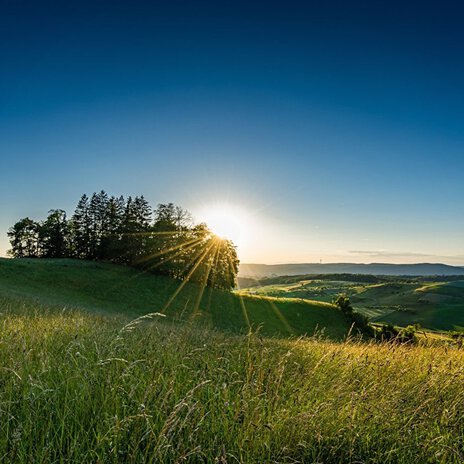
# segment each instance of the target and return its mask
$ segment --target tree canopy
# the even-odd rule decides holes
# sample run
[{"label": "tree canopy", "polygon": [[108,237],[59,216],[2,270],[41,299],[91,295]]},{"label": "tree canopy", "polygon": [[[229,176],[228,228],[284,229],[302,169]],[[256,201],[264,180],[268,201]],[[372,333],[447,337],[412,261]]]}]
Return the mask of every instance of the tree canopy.
[{"label": "tree canopy", "polygon": [[72,258],[113,262],[139,268],[143,270],[184,280],[189,280],[220,289],[229,290],[235,286],[239,263],[235,245],[230,241],[218,237],[209,230],[206,224],[194,224],[191,215],[184,209],[171,203],[159,204],[154,210],[143,196],[130,197],[110,196],[103,190],[89,197],[84,194],[79,200],[72,216],[68,219],[66,212],[60,209],[50,210],[45,220],[37,222],[29,218],[24,218],[15,223],[8,231],[11,247],[9,254],[17,258],[29,257],[44,258]]}]

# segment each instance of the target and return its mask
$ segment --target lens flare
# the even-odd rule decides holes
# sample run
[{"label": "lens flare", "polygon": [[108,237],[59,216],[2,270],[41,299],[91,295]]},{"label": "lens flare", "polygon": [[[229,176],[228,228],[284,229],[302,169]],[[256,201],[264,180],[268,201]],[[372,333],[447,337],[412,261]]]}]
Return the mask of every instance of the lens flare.
[{"label": "lens flare", "polygon": [[247,212],[236,206],[225,203],[217,203],[210,205],[204,205],[196,216],[199,221],[206,223],[213,233],[222,238],[231,240],[239,247],[244,245],[249,240],[252,233],[252,228],[250,216]]}]

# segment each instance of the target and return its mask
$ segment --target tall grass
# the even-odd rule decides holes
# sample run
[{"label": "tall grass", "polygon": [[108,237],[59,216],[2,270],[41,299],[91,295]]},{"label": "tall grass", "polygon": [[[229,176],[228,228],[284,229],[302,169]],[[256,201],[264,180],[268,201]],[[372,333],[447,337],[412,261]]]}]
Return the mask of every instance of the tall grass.
[{"label": "tall grass", "polygon": [[333,463],[459,463],[464,461],[464,351],[444,346],[428,347],[366,344],[360,342],[334,343],[316,339],[289,340],[262,338],[257,334],[246,336],[230,336],[188,324],[169,325],[160,316],[131,323],[127,319],[65,311],[36,311],[27,306],[20,308],[0,304],[0,462],[11,463],[51,462],[146,463],[172,462]]}]

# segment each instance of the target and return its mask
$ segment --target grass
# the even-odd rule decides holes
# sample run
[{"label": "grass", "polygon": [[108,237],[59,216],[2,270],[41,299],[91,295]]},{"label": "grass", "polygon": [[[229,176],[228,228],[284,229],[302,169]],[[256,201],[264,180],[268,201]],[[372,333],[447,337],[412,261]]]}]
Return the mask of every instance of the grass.
[{"label": "grass", "polygon": [[283,339],[263,338],[259,334],[243,336],[198,328],[196,323],[172,324],[159,317],[132,322],[121,316],[95,315],[77,311],[36,310],[27,303],[19,307],[3,301],[0,331],[0,461],[10,463],[50,462],[151,463],[167,462],[244,463],[342,463],[461,463],[464,458],[464,416],[464,351],[446,347],[416,347],[368,344],[354,341],[338,343],[315,339]]},{"label": "grass", "polygon": [[276,336],[312,334],[322,330],[332,339],[344,339],[350,328],[350,322],[332,305],[313,301],[278,300],[264,297],[244,296],[208,289],[202,290],[201,286],[182,282],[165,277],[143,273],[123,266],[75,260],[16,260],[0,259],[0,295],[13,301],[28,301],[40,306],[67,307],[110,315],[120,314],[135,317],[152,312],[162,312],[172,321],[194,320],[205,326],[235,333],[247,333],[250,327],[255,329],[259,327],[262,334]]},{"label": "grass", "polygon": [[[254,297],[244,298],[254,321],[261,320],[262,330],[246,331],[239,295],[212,293],[201,307],[205,317],[191,317],[197,305],[185,307],[187,300],[198,298],[198,287],[186,285],[170,307],[170,316],[146,315],[147,309],[157,310],[180,283],[139,274],[121,267],[75,262],[0,262],[0,462],[11,463],[313,463],[460,463],[464,461],[464,350],[443,340],[430,346],[369,343],[354,339],[336,342],[335,334],[345,332],[344,319],[338,319],[343,328],[330,333],[332,340],[320,335],[309,337],[284,337],[286,324],[296,332],[299,324],[314,324],[315,313],[309,308],[318,308],[327,317],[340,315],[329,305]],[[289,318],[284,323],[271,307],[275,305]]]}]

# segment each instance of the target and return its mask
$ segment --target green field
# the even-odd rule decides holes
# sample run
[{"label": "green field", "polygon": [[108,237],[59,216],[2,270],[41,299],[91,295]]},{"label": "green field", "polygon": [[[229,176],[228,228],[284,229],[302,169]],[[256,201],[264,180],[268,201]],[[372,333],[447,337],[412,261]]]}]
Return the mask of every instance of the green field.
[{"label": "green field", "polygon": [[341,293],[347,294],[350,298],[355,309],[369,317],[372,322],[386,322],[403,327],[408,325],[417,323],[428,330],[446,331],[450,330],[457,331],[464,331],[464,281],[427,282],[419,278],[386,278],[384,282],[376,283],[368,283],[364,281],[356,281],[356,275],[349,281],[328,280],[314,279],[307,276],[298,281],[298,277],[288,278],[273,278],[269,284],[264,280],[258,285],[240,290],[242,294],[269,295],[279,298],[292,298],[304,300],[315,300],[325,302],[331,302]]},{"label": "green field", "polygon": [[[168,317],[142,315],[162,310],[181,283],[115,266],[73,261],[5,261],[0,261],[0,462],[11,463],[370,463],[462,463],[464,454],[464,351],[456,345],[416,346],[374,343],[357,340],[333,341],[346,332],[346,322],[332,305],[244,296],[249,319],[262,328],[257,332],[249,332],[239,295],[212,292],[197,305],[200,288],[186,284],[165,311]],[[297,335],[326,321],[331,341],[320,337],[286,337],[288,324]],[[276,315],[274,304],[286,321]]]},{"label": "green field", "polygon": [[247,333],[250,327],[254,330],[259,329],[263,335],[282,336],[312,334],[323,331],[325,335],[333,339],[341,339],[349,332],[350,324],[343,314],[330,304],[250,296],[241,297],[235,294],[210,289],[160,276],[140,272],[127,267],[86,261],[68,260],[23,259],[17,260],[0,259],[0,297],[10,301],[28,301],[40,305],[73,308],[108,315],[123,315],[134,318],[152,312],[161,312],[171,321],[183,322],[193,320],[205,326],[235,333]]}]

